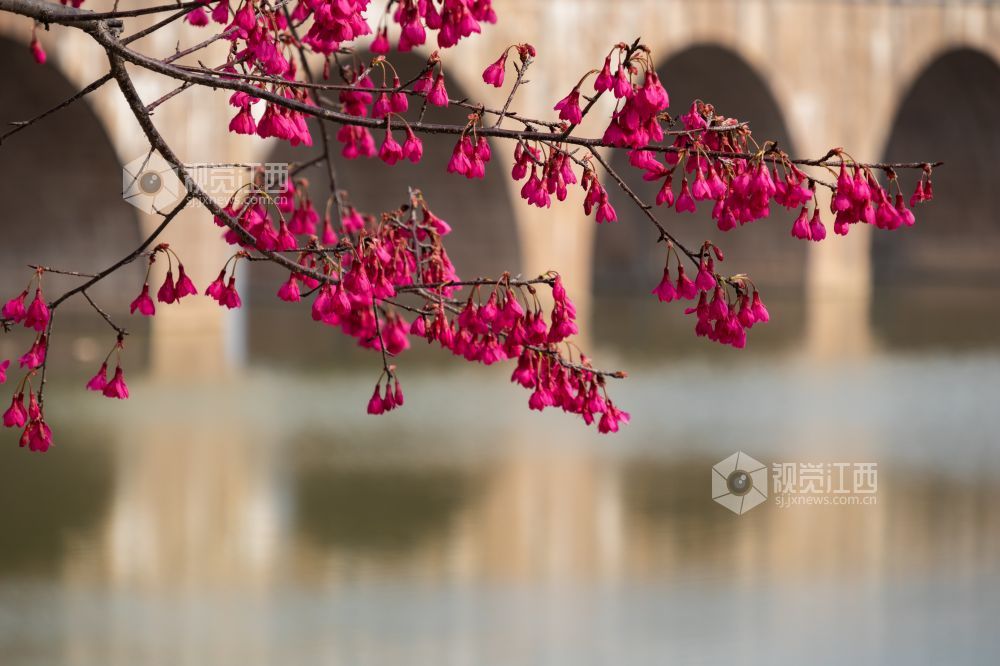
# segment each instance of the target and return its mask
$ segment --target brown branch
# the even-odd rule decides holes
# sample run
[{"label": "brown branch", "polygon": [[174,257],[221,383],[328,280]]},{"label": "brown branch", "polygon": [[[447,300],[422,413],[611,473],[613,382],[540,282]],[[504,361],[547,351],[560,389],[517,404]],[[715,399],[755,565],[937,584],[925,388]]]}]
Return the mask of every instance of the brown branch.
[{"label": "brown branch", "polygon": [[110,72],[94,81],[73,95],[53,107],[26,121],[16,121],[9,123],[15,127],[0,136],[0,144],[9,137],[25,129],[33,124],[58,111],[69,106],[92,92],[96,90],[112,79]]},{"label": "brown branch", "polygon": [[154,230],[140,245],[127,255],[110,266],[96,274],[86,282],[66,292],[53,301],[49,303],[49,308],[54,311],[60,304],[75,294],[84,291],[125,265],[130,263],[142,255],[144,251],[166,228],[187,204],[192,197],[189,192],[170,212],[166,214],[163,220]]}]

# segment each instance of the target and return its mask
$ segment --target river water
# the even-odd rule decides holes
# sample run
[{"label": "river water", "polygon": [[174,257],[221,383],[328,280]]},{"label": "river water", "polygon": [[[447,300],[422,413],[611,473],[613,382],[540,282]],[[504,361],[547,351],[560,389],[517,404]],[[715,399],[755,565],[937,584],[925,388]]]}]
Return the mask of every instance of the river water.
[{"label": "river water", "polygon": [[[531,412],[503,369],[417,370],[404,372],[407,406],[383,418],[362,414],[374,377],[366,370],[249,369],[226,379],[191,386],[135,378],[130,402],[117,404],[56,383],[48,399],[59,443],[46,457],[1,447],[0,643],[4,664],[457,664],[637,664],[745,662],[996,664],[1000,653],[1000,508],[996,402],[1000,392],[1000,353],[988,347],[959,352],[889,352],[828,364],[791,355],[642,364],[614,392],[634,422],[615,438],[600,437],[566,415]],[[877,504],[779,507],[772,499],[739,517],[711,500],[710,467],[739,449],[764,462],[875,462],[878,466]]]}]

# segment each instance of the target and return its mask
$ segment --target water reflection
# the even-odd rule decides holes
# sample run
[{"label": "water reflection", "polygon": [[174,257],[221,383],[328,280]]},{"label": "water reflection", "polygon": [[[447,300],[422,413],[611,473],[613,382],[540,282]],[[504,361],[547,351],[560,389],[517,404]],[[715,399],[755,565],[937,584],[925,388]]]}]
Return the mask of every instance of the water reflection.
[{"label": "water reflection", "polygon": [[[407,376],[408,408],[378,420],[359,413],[372,378],[365,374],[280,374],[256,372],[198,387],[134,383],[134,401],[124,405],[56,387],[50,398],[62,414],[59,447],[43,458],[4,448],[0,610],[0,638],[5,664],[268,663],[398,664],[582,664],[714,661],[741,649],[782,661],[935,661],[990,663],[1000,650],[989,624],[1000,608],[1000,525],[992,497],[1000,472],[990,407],[999,387],[1000,358],[983,352],[971,357],[877,358],[854,365],[818,367],[788,359],[736,366],[699,362],[639,371],[618,392],[637,420],[619,439],[601,439],[560,415],[529,413],[501,375],[479,372]],[[709,500],[710,466],[739,447],[764,460],[875,460],[881,466],[878,506],[778,507],[768,503],[739,518]]]}]

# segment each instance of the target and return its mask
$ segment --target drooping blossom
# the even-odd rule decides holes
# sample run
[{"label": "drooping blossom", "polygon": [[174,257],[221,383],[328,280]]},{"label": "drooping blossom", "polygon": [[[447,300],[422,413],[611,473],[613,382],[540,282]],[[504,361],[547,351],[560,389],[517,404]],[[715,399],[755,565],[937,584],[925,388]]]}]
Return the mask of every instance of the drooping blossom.
[{"label": "drooping blossom", "polygon": [[48,342],[47,336],[44,333],[38,336],[29,349],[19,360],[19,366],[26,369],[31,370],[41,367],[45,360],[47,352]]},{"label": "drooping blossom", "polygon": [[103,387],[102,392],[104,396],[122,400],[129,398],[129,391],[123,375],[123,371],[120,365],[116,366],[112,379]]},{"label": "drooping blossom", "polygon": [[582,112],[580,106],[580,97],[579,90],[574,88],[571,93],[561,100],[554,106],[554,110],[560,111],[559,118],[567,121],[573,124],[579,124],[582,120]]},{"label": "drooping blossom", "polygon": [[96,374],[87,382],[86,387],[87,390],[98,392],[103,392],[108,383],[107,376],[107,363],[105,360],[101,365]]},{"label": "drooping blossom", "polygon": [[172,271],[168,269],[164,281],[157,292],[157,300],[162,303],[170,304],[177,300],[176,289]]},{"label": "drooping blossom", "polygon": [[143,286],[138,296],[130,303],[130,313],[134,314],[138,310],[141,315],[146,316],[153,316],[155,313],[155,305],[150,295],[150,288],[147,281]]},{"label": "drooping blossom", "polygon": [[439,73],[435,79],[432,87],[427,95],[427,100],[431,105],[441,107],[447,107],[449,104],[449,98],[445,87],[443,74]]},{"label": "drooping blossom", "polygon": [[48,324],[50,317],[49,309],[45,301],[40,287],[37,287],[35,293],[34,298],[28,307],[23,322],[25,327],[32,328],[37,331],[42,331]]},{"label": "drooping blossom", "polygon": [[174,291],[176,300],[179,301],[185,296],[197,294],[198,290],[186,272],[183,264],[178,264],[178,275]]},{"label": "drooping blossom", "polygon": [[3,415],[3,423],[5,427],[23,427],[27,421],[27,412],[24,406],[24,394],[20,392],[13,396],[11,404]]},{"label": "drooping blossom", "polygon": [[25,301],[28,292],[25,290],[15,297],[9,300],[2,308],[2,317],[13,322],[18,323],[24,320],[27,316],[27,311],[25,307]]},{"label": "drooping blossom", "polygon": [[33,36],[29,46],[33,58],[37,65],[45,64],[47,60],[47,55],[45,51],[37,37]]},{"label": "drooping blossom", "polygon": [[505,68],[508,52],[504,51],[500,58],[486,68],[482,75],[484,82],[497,88],[502,87],[505,75]]}]

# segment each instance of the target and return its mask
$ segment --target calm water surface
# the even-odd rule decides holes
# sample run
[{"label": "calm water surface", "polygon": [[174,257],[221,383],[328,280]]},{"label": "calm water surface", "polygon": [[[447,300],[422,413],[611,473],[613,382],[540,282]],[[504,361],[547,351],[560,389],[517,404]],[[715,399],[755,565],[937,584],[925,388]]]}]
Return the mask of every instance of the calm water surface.
[{"label": "calm water surface", "polygon": [[[256,370],[213,385],[185,386],[133,381],[133,399],[122,405],[56,386],[50,397],[59,444],[48,456],[30,456],[9,444],[0,450],[0,645],[3,664],[452,664],[543,665],[705,663],[997,663],[1000,658],[1000,507],[1000,462],[996,405],[1000,390],[1000,354],[983,351],[954,356],[928,354],[885,356],[827,366],[787,359],[731,364],[703,361],[642,369],[614,392],[635,420],[618,438],[599,438],[568,416],[527,412],[525,393],[508,385],[504,370],[404,375],[408,406],[382,419],[361,414],[373,380],[371,373],[291,374]],[[738,518],[710,500],[710,467],[739,448],[764,461],[874,461],[880,467],[878,505],[780,508],[769,502]]]}]

